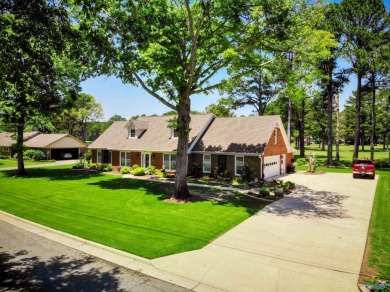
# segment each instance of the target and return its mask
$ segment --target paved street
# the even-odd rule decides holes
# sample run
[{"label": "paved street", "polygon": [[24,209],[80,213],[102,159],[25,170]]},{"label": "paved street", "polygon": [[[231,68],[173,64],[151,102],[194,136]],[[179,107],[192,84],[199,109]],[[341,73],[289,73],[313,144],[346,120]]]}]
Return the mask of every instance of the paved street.
[{"label": "paved street", "polygon": [[95,258],[71,248],[22,229],[0,220],[0,291],[98,291],[148,291],[152,292],[171,291],[187,291],[184,289],[168,283],[106,262]]}]

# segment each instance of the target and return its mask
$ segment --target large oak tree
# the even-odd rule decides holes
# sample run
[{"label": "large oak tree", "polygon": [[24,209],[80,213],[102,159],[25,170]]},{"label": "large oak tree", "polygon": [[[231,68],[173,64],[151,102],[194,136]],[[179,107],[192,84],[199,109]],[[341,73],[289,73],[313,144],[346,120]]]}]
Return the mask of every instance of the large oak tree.
[{"label": "large oak tree", "polygon": [[0,118],[6,123],[17,129],[16,141],[16,147],[18,158],[18,175],[25,175],[23,156],[23,135],[26,122],[32,117],[46,114],[55,110],[63,98],[72,96],[78,89],[78,81],[80,65],[75,63],[75,56],[80,57],[82,51],[75,53],[79,38],[77,33],[72,27],[71,21],[64,5],[57,1],[37,0],[33,1],[11,0],[0,0],[0,7],[0,102]]}]

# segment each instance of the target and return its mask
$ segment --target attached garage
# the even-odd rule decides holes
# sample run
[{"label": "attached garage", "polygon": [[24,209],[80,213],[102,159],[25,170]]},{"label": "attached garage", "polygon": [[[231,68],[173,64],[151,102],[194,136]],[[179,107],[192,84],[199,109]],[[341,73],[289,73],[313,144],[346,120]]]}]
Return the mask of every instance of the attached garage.
[{"label": "attached garage", "polygon": [[25,142],[25,146],[28,148],[37,149],[42,149],[46,155],[48,159],[62,160],[71,159],[78,159],[82,153],[86,152],[87,148],[86,144],[71,135],[67,134],[40,134],[36,136]]},{"label": "attached garage", "polygon": [[269,156],[264,158],[264,166],[263,171],[264,175],[264,179],[270,178],[271,177],[280,175],[280,156],[278,155],[274,156]]}]

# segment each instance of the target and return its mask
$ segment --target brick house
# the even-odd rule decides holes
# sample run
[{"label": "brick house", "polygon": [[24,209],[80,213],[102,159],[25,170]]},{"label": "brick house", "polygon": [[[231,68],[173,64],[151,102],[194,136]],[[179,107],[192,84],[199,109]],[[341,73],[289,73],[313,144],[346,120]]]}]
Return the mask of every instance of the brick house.
[{"label": "brick house", "polygon": [[[188,157],[188,170],[199,166],[204,174],[214,174],[223,172],[231,177],[239,176],[246,165],[251,167],[255,172],[258,179],[267,178],[285,173],[288,166],[292,165],[293,149],[289,143],[283,125],[279,116],[261,116],[218,118],[213,115],[192,115],[191,118]],[[115,122],[94,142],[89,147],[92,151],[92,163],[111,163],[114,167],[139,165],[145,167],[152,165],[159,169],[164,165],[166,170],[175,171],[176,165],[176,157],[177,137],[175,131],[168,127],[169,121],[174,116],[164,116],[160,117],[141,117],[137,120]]]}]

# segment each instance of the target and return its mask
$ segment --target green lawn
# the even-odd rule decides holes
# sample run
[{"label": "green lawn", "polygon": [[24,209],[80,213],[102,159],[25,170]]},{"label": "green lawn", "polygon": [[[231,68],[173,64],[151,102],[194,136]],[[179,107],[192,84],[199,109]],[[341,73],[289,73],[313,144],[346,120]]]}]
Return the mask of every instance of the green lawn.
[{"label": "green lawn", "polygon": [[[349,145],[341,145],[340,148],[340,160],[348,162],[352,162],[353,156],[353,146]],[[310,151],[314,152],[317,158],[326,161],[327,155],[327,151],[322,151],[318,146],[318,144],[314,144],[305,147],[306,155]],[[375,146],[374,158],[376,161],[388,159],[390,158],[388,150],[384,150],[382,146]],[[368,145],[363,152],[359,147],[359,158],[370,158],[370,149]],[[294,154],[295,158],[299,158],[299,150]],[[333,147],[333,158],[335,158],[336,153]]]},{"label": "green lawn", "polygon": [[[0,159],[0,168],[17,167],[17,160],[13,159]],[[54,160],[44,161],[35,161],[25,160],[24,162],[25,166],[33,165],[37,165],[50,162],[54,162]]]},{"label": "green lawn", "polygon": [[385,279],[390,280],[390,170],[385,171],[376,171],[379,176],[379,181],[377,187],[370,227],[369,234],[371,250],[369,264],[373,268],[379,273],[380,277]]},{"label": "green lawn", "polygon": [[84,238],[147,258],[153,258],[201,248],[216,238],[252,215],[266,205],[261,201],[241,196],[228,202],[204,201],[182,204],[168,203],[163,200],[169,196],[171,185],[155,182],[149,182],[122,178],[117,176],[68,170],[69,166],[59,166],[48,168],[33,169],[27,170],[30,176],[25,178],[14,177],[14,171],[0,171],[0,209],[38,223]]}]

